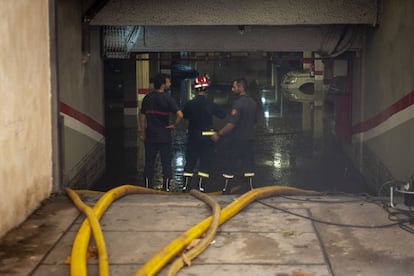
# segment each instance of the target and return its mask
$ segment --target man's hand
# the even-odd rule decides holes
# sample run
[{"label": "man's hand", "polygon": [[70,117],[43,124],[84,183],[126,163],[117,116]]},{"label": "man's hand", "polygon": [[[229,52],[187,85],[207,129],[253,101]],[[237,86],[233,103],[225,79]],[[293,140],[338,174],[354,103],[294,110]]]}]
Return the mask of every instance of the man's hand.
[{"label": "man's hand", "polygon": [[144,132],[140,130],[139,132],[138,130],[138,135],[140,140],[143,141],[145,141],[145,132]]},{"label": "man's hand", "polygon": [[175,124],[171,124],[171,125],[166,126],[166,128],[171,129],[175,129],[176,127],[176,125]]},{"label": "man's hand", "polygon": [[215,142],[217,142],[218,141],[220,137],[217,133],[218,132],[214,133],[211,137],[211,140]]}]

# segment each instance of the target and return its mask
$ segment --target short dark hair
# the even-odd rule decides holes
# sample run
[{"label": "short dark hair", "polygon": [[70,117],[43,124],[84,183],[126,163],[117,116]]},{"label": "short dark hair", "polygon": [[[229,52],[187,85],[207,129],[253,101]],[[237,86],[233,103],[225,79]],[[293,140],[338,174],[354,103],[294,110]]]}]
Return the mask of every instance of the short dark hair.
[{"label": "short dark hair", "polygon": [[162,73],[158,73],[154,78],[154,88],[156,89],[160,89],[161,85],[165,84],[167,79],[171,79],[170,75]]},{"label": "short dark hair", "polygon": [[238,85],[243,87],[245,91],[246,89],[247,91],[248,87],[247,82],[245,78],[237,78],[239,79],[235,79],[234,82],[236,82]]}]

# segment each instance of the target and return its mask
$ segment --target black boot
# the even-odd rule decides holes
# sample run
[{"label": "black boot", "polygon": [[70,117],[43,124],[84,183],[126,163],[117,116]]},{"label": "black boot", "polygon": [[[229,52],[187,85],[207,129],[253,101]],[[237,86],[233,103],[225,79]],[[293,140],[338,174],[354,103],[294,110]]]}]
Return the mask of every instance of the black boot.
[{"label": "black boot", "polygon": [[223,176],[225,179],[225,184],[223,190],[222,189],[223,194],[228,194],[230,190],[230,185],[229,187],[230,180],[234,178],[234,175],[232,174],[223,174]]},{"label": "black boot", "polygon": [[184,192],[191,188],[191,182],[193,175],[193,173],[191,172],[184,172],[183,175],[184,179],[184,183],[183,190]]},{"label": "black boot", "polygon": [[198,172],[198,187],[199,191],[204,192],[205,190],[203,186],[203,182],[206,182],[209,177],[209,174],[204,172]]},{"label": "black boot", "polygon": [[146,189],[147,188],[153,189],[153,182],[152,178],[148,177],[145,177],[144,180]]},{"label": "black boot", "polygon": [[168,192],[170,191],[171,179],[169,178],[164,178],[163,181],[163,190]]},{"label": "black boot", "polygon": [[249,182],[250,190],[251,190],[255,189],[253,187],[253,178],[255,175],[255,173],[251,172],[247,173],[244,173],[244,177],[247,178],[248,182]]}]

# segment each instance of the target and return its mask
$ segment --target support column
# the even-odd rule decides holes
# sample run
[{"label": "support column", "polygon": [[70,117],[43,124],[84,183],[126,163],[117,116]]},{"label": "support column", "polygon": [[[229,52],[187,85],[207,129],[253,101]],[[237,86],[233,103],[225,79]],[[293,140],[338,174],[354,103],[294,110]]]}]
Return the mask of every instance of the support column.
[{"label": "support column", "polygon": [[[307,130],[311,130],[312,128],[312,117],[311,102],[303,102],[302,105],[302,130],[306,131]],[[313,60],[312,51],[304,51],[303,54],[303,67],[304,71],[309,71],[310,73],[313,72]]]},{"label": "support column", "polygon": [[302,102],[302,131],[311,130],[312,126],[312,117],[311,102]]},{"label": "support column", "polygon": [[314,63],[315,67],[315,97],[313,105],[313,127],[314,147],[316,151],[320,151],[323,144],[323,129],[324,127],[323,122],[324,108],[323,110],[324,104],[324,97],[325,93],[324,80],[324,65],[319,55],[315,53],[315,59]]},{"label": "support column", "polygon": [[[136,76],[137,98],[137,108],[135,116],[139,117],[139,113],[142,105],[142,101],[145,96],[149,91],[149,54],[137,54],[136,69]],[[145,155],[144,144],[141,139],[137,139],[138,154],[137,155],[137,170],[142,172],[144,167],[145,161]],[[136,131],[141,130],[138,122],[138,125]]]}]

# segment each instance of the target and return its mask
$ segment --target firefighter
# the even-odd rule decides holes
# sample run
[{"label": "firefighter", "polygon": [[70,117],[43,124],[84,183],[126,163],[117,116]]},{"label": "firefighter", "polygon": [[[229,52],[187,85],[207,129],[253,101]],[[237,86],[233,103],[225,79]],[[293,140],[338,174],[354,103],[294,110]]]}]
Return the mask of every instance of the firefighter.
[{"label": "firefighter", "polygon": [[237,168],[237,164],[240,160],[243,172],[243,177],[248,180],[251,189],[253,189],[254,163],[254,138],[257,119],[257,104],[251,97],[247,95],[247,83],[244,78],[240,78],[233,81],[232,87],[232,91],[235,96],[237,96],[233,104],[229,121],[225,126],[214,134],[211,138],[213,141],[217,142],[221,136],[229,135],[230,140],[228,152],[226,170],[223,176],[225,180],[225,184],[223,189],[223,193],[228,192],[228,188],[229,183],[235,176]]},{"label": "firefighter", "polygon": [[[171,79],[169,75],[163,74],[157,74],[154,79],[154,90],[145,96],[143,100],[139,118],[140,128],[140,139],[144,141],[145,145],[145,158],[144,177],[146,188],[153,188],[153,183],[154,167],[157,154],[159,153],[161,159],[163,174],[163,190],[170,191],[172,175],[172,131],[179,124],[183,117],[183,115],[174,99],[166,93],[170,87],[171,83]],[[170,124],[170,114],[176,114],[175,123]]]},{"label": "firefighter", "polygon": [[199,167],[197,177],[198,188],[201,192],[206,190],[203,186],[210,176],[209,172],[214,144],[210,138],[214,132],[213,127],[213,116],[220,118],[225,118],[225,112],[216,104],[207,98],[207,89],[209,85],[209,79],[205,76],[201,75],[194,79],[193,85],[196,95],[194,98],[186,103],[183,109],[183,118],[188,120],[188,141],[186,155],[186,164],[184,170],[184,185],[183,190],[186,191],[193,177],[197,161],[199,161]]}]

